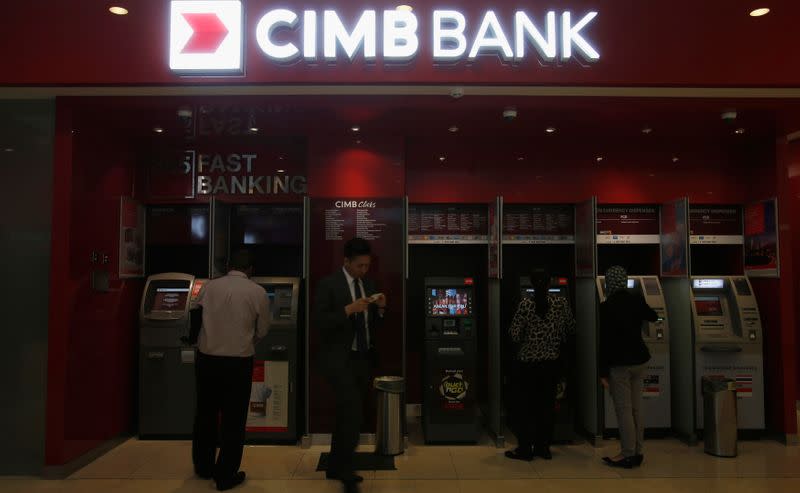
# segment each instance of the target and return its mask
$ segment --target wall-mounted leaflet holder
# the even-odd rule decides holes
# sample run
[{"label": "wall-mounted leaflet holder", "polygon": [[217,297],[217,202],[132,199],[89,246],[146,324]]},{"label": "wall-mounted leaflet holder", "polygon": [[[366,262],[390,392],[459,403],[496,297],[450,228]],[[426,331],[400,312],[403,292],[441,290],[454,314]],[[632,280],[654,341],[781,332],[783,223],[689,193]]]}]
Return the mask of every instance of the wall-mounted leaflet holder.
[{"label": "wall-mounted leaflet holder", "polygon": [[110,274],[108,270],[102,269],[93,269],[91,272],[91,287],[93,291],[102,292],[110,292]]}]

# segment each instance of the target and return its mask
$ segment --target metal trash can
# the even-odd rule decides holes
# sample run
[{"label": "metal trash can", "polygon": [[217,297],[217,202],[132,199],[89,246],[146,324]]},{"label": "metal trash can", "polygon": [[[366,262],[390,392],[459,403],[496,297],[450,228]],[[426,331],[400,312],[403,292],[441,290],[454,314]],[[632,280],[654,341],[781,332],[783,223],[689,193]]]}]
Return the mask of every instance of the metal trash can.
[{"label": "metal trash can", "polygon": [[737,457],[737,433],[738,429],[736,383],[733,379],[717,377],[702,377],[701,381],[704,405],[704,435],[705,453],[720,457]]},{"label": "metal trash can", "polygon": [[405,446],[405,417],[404,378],[395,376],[382,376],[374,379],[374,385],[377,395],[377,419],[375,449],[375,454],[390,456],[403,454]]}]

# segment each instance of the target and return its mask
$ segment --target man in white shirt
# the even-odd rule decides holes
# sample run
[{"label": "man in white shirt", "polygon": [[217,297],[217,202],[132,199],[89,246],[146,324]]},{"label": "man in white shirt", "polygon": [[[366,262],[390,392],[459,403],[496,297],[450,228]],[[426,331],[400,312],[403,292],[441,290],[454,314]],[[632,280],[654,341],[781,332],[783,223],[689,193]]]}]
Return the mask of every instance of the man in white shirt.
[{"label": "man in white shirt", "polygon": [[[242,457],[256,343],[267,334],[269,327],[269,301],[264,289],[249,279],[253,272],[251,252],[243,250],[235,252],[230,261],[230,270],[226,276],[212,280],[204,285],[197,299],[198,310],[202,310],[202,328],[199,333],[196,372],[197,403],[193,442],[193,461],[196,474],[201,477],[214,479],[219,491],[231,489],[244,481],[245,473],[239,470]],[[219,456],[215,458],[219,435]]]},{"label": "man in white shirt", "polygon": [[362,421],[364,396],[369,385],[370,363],[374,354],[374,329],[382,322],[386,306],[386,296],[376,292],[374,284],[365,278],[371,263],[371,250],[368,242],[360,238],[353,238],[346,243],[344,249],[344,264],[342,268],[319,282],[314,301],[313,320],[314,328],[321,333],[321,363],[334,393],[336,422],[332,438],[331,450],[326,476],[343,482],[347,493],[358,492],[358,484],[364,479],[354,473],[354,457]]}]

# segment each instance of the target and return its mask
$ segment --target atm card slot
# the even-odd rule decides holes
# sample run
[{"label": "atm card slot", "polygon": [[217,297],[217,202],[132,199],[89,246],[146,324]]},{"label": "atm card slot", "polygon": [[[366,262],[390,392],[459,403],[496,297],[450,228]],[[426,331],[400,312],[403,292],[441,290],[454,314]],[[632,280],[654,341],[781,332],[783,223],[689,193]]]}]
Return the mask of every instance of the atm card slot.
[{"label": "atm card slot", "polygon": [[737,353],[742,351],[742,347],[738,346],[722,345],[705,345],[700,347],[702,352],[723,353]]},{"label": "atm card slot", "polygon": [[465,354],[462,348],[446,347],[442,347],[437,349],[438,355],[447,356],[464,356]]}]

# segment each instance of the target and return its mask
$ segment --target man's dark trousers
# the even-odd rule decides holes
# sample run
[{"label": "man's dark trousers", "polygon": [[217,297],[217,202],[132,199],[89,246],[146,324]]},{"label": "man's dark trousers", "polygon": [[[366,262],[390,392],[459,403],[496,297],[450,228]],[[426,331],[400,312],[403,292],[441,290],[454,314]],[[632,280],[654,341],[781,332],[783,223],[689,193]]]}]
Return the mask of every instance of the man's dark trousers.
[{"label": "man's dark trousers", "polygon": [[[193,460],[196,473],[202,476],[212,476],[218,483],[230,480],[240,469],[245,437],[245,430],[250,398],[253,364],[253,357],[227,357],[206,355],[198,352],[196,367],[196,383],[197,401],[193,443]],[[215,461],[216,451],[219,445],[219,454]]]},{"label": "man's dark trousers", "polygon": [[352,351],[343,371],[333,372],[328,372],[328,380],[334,393],[335,404],[336,422],[332,437],[331,450],[329,459],[328,472],[339,476],[344,479],[351,477],[354,473],[354,457],[363,420],[364,399],[369,383],[370,367],[369,354]]}]

